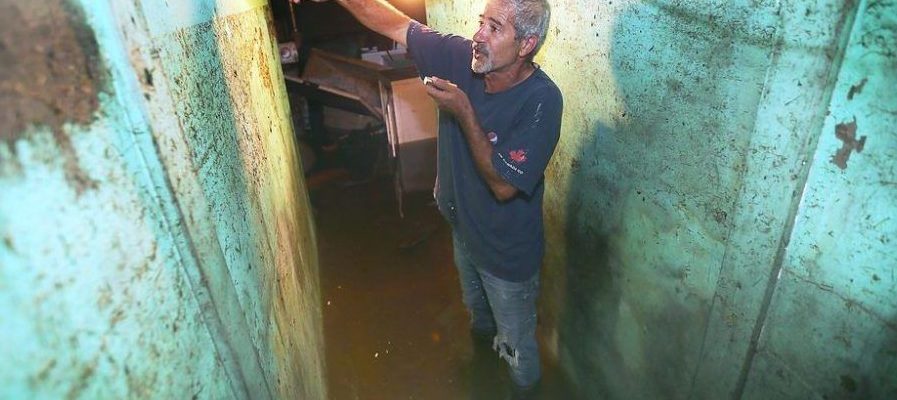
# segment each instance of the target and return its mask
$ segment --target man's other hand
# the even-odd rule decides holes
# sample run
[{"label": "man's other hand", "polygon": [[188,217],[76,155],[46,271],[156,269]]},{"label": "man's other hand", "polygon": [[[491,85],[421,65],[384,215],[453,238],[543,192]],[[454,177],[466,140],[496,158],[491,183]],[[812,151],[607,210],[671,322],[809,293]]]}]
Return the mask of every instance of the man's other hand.
[{"label": "man's other hand", "polygon": [[472,111],[471,105],[468,96],[454,84],[447,80],[436,77],[429,77],[425,85],[427,92],[436,102],[439,107],[453,114],[457,117],[461,117],[467,112]]}]

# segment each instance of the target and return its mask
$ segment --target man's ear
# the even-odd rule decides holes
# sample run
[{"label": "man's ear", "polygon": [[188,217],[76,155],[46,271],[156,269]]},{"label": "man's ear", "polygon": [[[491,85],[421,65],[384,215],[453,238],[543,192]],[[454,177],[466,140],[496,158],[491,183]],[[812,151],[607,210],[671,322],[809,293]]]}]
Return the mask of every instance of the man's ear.
[{"label": "man's ear", "polygon": [[518,56],[522,58],[526,58],[535,48],[538,40],[536,36],[528,36],[521,41],[521,45],[519,49]]}]

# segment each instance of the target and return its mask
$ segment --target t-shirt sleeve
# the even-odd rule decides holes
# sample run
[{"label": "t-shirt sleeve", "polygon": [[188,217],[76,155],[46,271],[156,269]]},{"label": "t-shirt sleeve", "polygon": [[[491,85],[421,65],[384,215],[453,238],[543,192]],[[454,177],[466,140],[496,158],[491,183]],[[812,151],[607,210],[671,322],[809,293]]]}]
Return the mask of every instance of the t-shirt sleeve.
[{"label": "t-shirt sleeve", "polygon": [[538,183],[542,180],[544,171],[555,149],[560,133],[563,103],[560,92],[551,88],[545,88],[527,100],[518,115],[517,121],[513,126],[511,135],[508,140],[495,146],[493,150],[492,164],[498,173],[510,184],[527,195],[532,195]]},{"label": "t-shirt sleeve", "polygon": [[453,73],[459,71],[469,71],[469,67],[472,57],[472,41],[459,36],[448,34],[442,34],[412,19],[406,34],[409,53],[414,61],[421,77],[434,76],[453,81],[457,80]]}]

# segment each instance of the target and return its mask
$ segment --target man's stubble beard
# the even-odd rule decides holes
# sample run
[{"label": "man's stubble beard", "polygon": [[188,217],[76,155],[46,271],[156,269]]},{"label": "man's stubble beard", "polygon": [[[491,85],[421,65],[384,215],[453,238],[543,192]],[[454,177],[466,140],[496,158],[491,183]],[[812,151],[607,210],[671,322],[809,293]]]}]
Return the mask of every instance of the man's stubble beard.
[{"label": "man's stubble beard", "polygon": [[471,63],[471,68],[474,73],[480,74],[484,74],[490,72],[493,68],[493,64],[492,59],[490,54],[486,51],[481,50],[479,53],[481,57],[477,60],[476,54],[473,55]]}]

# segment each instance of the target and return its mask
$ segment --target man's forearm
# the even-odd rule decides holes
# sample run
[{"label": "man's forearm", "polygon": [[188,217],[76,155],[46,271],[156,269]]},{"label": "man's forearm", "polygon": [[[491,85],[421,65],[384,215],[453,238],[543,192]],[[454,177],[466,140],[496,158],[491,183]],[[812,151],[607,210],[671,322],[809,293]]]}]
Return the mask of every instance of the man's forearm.
[{"label": "man's forearm", "polygon": [[403,45],[407,45],[406,40],[406,32],[411,19],[403,13],[384,0],[336,0],[339,4],[345,8],[365,26],[372,30],[389,38]]},{"label": "man's forearm", "polygon": [[493,147],[486,137],[484,132],[480,126],[472,109],[468,108],[460,115],[455,115],[460,123],[465,136],[476,167],[481,177],[485,180],[493,194],[500,201],[507,201],[516,195],[517,189],[505,181],[498,173],[492,164]]}]

